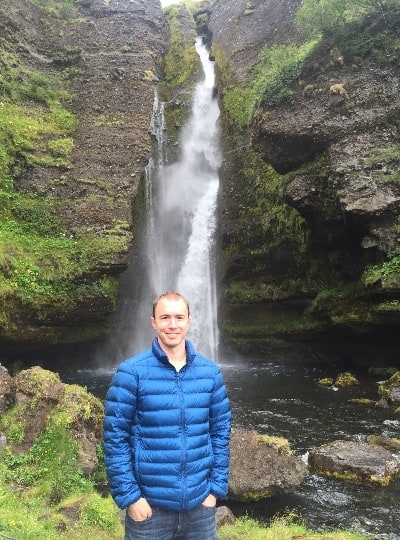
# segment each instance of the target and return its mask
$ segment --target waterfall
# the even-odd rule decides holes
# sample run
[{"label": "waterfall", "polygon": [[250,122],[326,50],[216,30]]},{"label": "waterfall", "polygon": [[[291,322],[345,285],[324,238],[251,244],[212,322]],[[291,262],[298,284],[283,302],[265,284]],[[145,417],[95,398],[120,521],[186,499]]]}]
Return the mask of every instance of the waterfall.
[{"label": "waterfall", "polygon": [[168,164],[166,154],[166,130],[164,118],[164,105],[156,95],[151,130],[156,143],[156,150],[146,169],[146,181],[145,192],[146,218],[141,245],[142,273],[135,278],[139,298],[135,298],[135,331],[133,335],[134,348],[135,352],[149,345],[148,331],[151,303],[154,297],[167,290],[177,290],[187,297],[191,307],[192,323],[188,336],[199,351],[213,359],[217,359],[218,347],[215,245],[216,211],[219,182],[218,171],[220,164],[218,119],[219,109],[214,94],[214,65],[202,40],[198,38],[195,46],[203,67],[203,78],[196,86],[193,96],[191,113],[186,125],[182,128],[179,145],[180,157],[176,163]]}]

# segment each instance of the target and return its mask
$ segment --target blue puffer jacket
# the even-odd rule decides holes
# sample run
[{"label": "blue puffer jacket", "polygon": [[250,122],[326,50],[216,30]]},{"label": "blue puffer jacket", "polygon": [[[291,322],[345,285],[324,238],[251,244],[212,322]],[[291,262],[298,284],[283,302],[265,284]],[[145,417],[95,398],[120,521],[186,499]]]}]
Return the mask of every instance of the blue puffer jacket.
[{"label": "blue puffer jacket", "polygon": [[186,340],[187,363],[178,373],[170,363],[155,337],[151,349],[130,358],[121,364],[113,378],[106,399],[104,427],[104,447],[106,468],[112,495],[119,508],[125,508],[143,496],[152,505],[175,511],[190,510],[202,502],[210,493],[221,499],[226,496],[228,485],[230,425],[231,415],[229,403],[221,372],[214,362],[196,353],[191,343]]}]

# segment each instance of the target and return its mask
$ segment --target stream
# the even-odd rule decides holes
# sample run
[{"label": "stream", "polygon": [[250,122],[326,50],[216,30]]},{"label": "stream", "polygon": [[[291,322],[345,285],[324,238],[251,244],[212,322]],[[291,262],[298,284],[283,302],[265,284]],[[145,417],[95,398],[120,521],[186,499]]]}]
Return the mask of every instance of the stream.
[{"label": "stream", "polygon": [[[367,375],[365,371],[351,370],[360,380],[360,386],[344,389],[335,389],[319,385],[318,380],[324,377],[335,377],[344,370],[343,366],[325,366],[291,362],[280,359],[259,362],[244,361],[220,361],[231,401],[234,425],[256,430],[263,433],[287,438],[295,455],[306,458],[307,452],[316,446],[339,439],[363,441],[370,433],[399,439],[400,431],[400,419],[392,410],[354,404],[348,401],[354,397],[363,397],[377,400],[378,379]],[[236,516],[247,514],[266,523],[273,516],[286,510],[296,511],[310,529],[318,531],[331,531],[337,529],[344,529],[362,533],[374,539],[400,540],[400,479],[385,487],[357,486],[309,474],[301,485],[277,496],[255,503],[243,504],[228,502],[229,506]],[[83,384],[99,398],[103,398],[115,368],[101,368],[60,374],[65,382]]]}]

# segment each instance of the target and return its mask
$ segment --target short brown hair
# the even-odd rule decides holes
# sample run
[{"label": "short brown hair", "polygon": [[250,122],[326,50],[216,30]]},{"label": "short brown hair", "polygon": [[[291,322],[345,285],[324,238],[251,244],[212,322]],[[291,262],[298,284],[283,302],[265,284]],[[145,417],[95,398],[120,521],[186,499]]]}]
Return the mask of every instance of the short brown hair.
[{"label": "short brown hair", "polygon": [[156,308],[161,299],[168,297],[171,297],[177,300],[179,299],[183,300],[187,307],[188,312],[188,316],[190,316],[190,312],[189,303],[187,299],[180,293],[175,291],[166,291],[157,297],[153,300],[152,311],[153,317],[154,319],[155,315]]}]

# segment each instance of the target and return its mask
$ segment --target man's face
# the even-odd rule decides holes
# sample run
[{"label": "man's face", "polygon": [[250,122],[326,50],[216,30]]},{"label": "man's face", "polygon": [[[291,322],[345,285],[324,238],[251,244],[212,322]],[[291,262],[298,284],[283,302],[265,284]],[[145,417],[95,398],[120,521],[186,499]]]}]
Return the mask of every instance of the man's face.
[{"label": "man's face", "polygon": [[169,349],[173,349],[179,346],[183,343],[189,328],[191,320],[188,313],[188,309],[185,301],[180,298],[175,298],[163,297],[157,304],[154,317],[151,317],[152,326],[156,331],[161,346],[164,350]]}]

